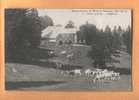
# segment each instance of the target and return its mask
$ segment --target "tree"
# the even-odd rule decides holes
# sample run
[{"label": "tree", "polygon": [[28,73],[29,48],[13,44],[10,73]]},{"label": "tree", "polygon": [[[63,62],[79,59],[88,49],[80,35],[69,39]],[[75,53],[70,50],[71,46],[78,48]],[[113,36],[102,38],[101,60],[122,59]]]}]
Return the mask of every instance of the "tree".
[{"label": "tree", "polygon": [[42,16],[40,17],[42,28],[43,29],[44,29],[49,26],[53,26],[53,21],[49,16],[45,15],[46,16]]},{"label": "tree", "polygon": [[122,28],[120,27],[122,26],[118,26],[117,33],[121,36],[123,32]]},{"label": "tree", "polygon": [[94,67],[102,68],[106,66],[105,63],[105,55],[108,54],[104,51],[106,51],[105,48],[106,43],[104,42],[105,40],[104,41],[105,37],[103,33],[99,31],[97,34],[96,41],[94,41],[91,45],[91,51],[89,53],[90,58],[91,57],[93,61]]},{"label": "tree", "polygon": [[76,32],[77,37],[77,41],[78,43],[82,43],[86,40],[85,39],[83,32],[81,32],[80,30]]},{"label": "tree", "polygon": [[88,23],[80,26],[80,34],[77,35],[81,35],[81,39],[85,40],[85,41],[87,45],[91,45],[93,41],[95,41],[96,40],[97,32],[98,31],[95,25],[91,24],[88,24]]},{"label": "tree", "polygon": [[112,33],[113,33],[112,46],[113,49],[120,50],[122,43],[122,39],[121,35],[123,31],[121,27],[119,26],[118,30],[117,31],[117,27],[115,26]]},{"label": "tree", "polygon": [[20,44],[22,40],[20,38],[19,26],[21,25],[23,19],[24,19],[26,15],[27,9],[19,9],[21,10],[15,9],[6,9],[5,12],[5,38],[6,42],[5,40],[6,45],[5,43],[6,47],[6,55],[8,55],[10,57],[14,55],[16,56],[18,56],[14,54],[17,53],[17,49],[20,45],[18,44]]},{"label": "tree", "polygon": [[92,58],[94,66],[96,67],[103,68],[107,67],[107,63],[113,64],[111,63],[114,62],[119,62],[112,57],[115,56],[117,57],[118,54],[117,49],[113,48],[113,41],[116,41],[113,39],[115,39],[113,35],[112,34],[111,28],[108,26],[107,25],[104,31],[102,30],[97,31],[97,33],[94,38],[96,39],[92,40],[93,41],[91,45],[92,48],[90,52],[89,51],[89,56]]},{"label": "tree", "polygon": [[108,25],[105,29],[105,31],[100,30],[99,32],[98,30],[96,37],[94,38],[96,38],[92,44],[91,46],[92,48],[89,54],[90,54],[90,55],[94,62],[93,63],[95,67],[104,68],[106,67],[106,63],[108,60],[109,58],[110,60],[110,51],[109,47],[110,49],[109,45],[110,46],[109,42],[110,44],[109,40],[110,42],[109,37],[110,39],[111,30]]},{"label": "tree", "polygon": [[40,18],[36,9],[6,9],[5,14],[5,26],[6,42],[6,55],[9,56],[9,55],[13,58],[11,59],[16,58],[21,57],[19,58],[24,58],[30,54],[32,50],[33,49],[39,46],[41,37],[42,25],[40,19]]},{"label": "tree", "polygon": [[131,31],[131,27],[129,25],[128,27],[124,33],[123,36],[123,41],[126,46],[127,51],[131,56],[132,50],[132,40]]}]

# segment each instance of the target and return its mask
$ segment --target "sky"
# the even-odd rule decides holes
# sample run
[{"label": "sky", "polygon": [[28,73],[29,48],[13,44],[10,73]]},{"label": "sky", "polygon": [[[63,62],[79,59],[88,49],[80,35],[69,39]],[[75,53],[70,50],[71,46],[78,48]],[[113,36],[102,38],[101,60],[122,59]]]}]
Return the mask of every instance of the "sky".
[{"label": "sky", "polygon": [[127,27],[132,25],[131,22],[132,21],[131,18],[131,10],[129,9],[37,9],[38,11],[39,16],[43,16],[47,15],[47,16],[51,17],[54,23],[54,25],[60,24],[64,26],[68,23],[69,20],[73,21],[75,26],[78,28],[76,29],[78,29],[80,25],[85,24],[88,20],[88,23],[93,24],[94,24],[100,29],[104,29],[108,24],[112,29],[115,25],[118,26],[120,25],[123,29],[126,29]]}]

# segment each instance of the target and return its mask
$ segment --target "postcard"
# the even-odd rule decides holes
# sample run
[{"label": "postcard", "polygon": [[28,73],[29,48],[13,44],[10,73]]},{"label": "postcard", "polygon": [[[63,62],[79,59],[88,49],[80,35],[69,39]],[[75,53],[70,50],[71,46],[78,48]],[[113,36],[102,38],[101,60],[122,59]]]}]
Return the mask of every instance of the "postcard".
[{"label": "postcard", "polygon": [[138,14],[139,10],[138,5],[138,0],[122,0],[118,1],[112,0],[73,0],[68,1],[64,0],[25,0],[21,1],[17,0],[2,0],[0,8],[0,46],[0,54],[1,58],[0,63],[0,100],[31,100],[29,99],[38,100],[103,100],[138,100],[139,86],[138,88],[139,78],[139,50],[138,52],[139,46],[138,33],[139,23]]},{"label": "postcard", "polygon": [[132,35],[132,30],[131,9],[5,9],[5,55],[6,73],[5,71],[6,79],[5,86],[7,90],[62,90],[68,91],[70,90],[91,91],[131,91],[132,84],[131,77],[131,73],[132,65],[131,67]]}]

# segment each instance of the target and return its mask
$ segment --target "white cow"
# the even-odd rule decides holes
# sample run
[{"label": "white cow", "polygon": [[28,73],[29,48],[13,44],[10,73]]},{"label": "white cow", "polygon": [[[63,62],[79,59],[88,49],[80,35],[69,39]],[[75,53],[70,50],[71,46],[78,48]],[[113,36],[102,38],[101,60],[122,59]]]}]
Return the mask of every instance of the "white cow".
[{"label": "white cow", "polygon": [[111,80],[119,80],[120,78],[120,73],[116,72],[114,72],[113,71]]},{"label": "white cow", "polygon": [[63,55],[67,53],[67,51],[65,50],[64,50],[59,53]]},{"label": "white cow", "polygon": [[91,69],[86,69],[84,72],[86,76],[90,76],[91,72],[92,72]]},{"label": "white cow", "polygon": [[76,69],[74,70],[75,74],[76,75],[81,75],[81,70],[80,69]]},{"label": "white cow", "polygon": [[100,70],[95,72],[94,76],[95,76],[93,80],[95,82],[96,80],[100,80],[98,81],[103,80],[116,80],[120,79],[120,73],[117,73],[113,71],[109,71],[106,69],[102,71]]},{"label": "white cow", "polygon": [[77,75],[81,76],[82,74],[81,75],[81,70],[79,69],[74,69],[76,70],[72,70],[67,73],[70,75]]},{"label": "white cow", "polygon": [[50,54],[54,54],[54,51],[50,51]]},{"label": "white cow", "polygon": [[85,73],[86,76],[95,76],[97,74],[102,74],[102,71],[100,70],[96,70],[92,71],[91,69],[86,69],[84,73]]}]

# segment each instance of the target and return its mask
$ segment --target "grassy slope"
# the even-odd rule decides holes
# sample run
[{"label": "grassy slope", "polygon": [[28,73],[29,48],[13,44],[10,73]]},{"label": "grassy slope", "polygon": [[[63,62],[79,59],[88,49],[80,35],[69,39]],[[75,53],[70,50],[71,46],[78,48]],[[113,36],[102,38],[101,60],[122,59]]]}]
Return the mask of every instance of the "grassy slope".
[{"label": "grassy slope", "polygon": [[[37,65],[24,64],[14,63],[6,63],[6,81],[9,82],[40,82],[39,85],[36,86],[37,83],[30,83],[31,85],[24,86],[24,85],[20,87],[19,85],[20,90],[21,88],[38,89],[46,89],[51,90],[56,89],[64,89],[62,90],[69,89],[69,90],[76,89],[86,89],[91,90],[89,89],[99,90],[100,87],[100,90],[109,90],[107,89],[114,90],[127,90],[132,87],[130,87],[131,79],[130,75],[122,75],[120,80],[116,82],[112,82],[108,84],[108,83],[102,85],[98,87],[97,84],[94,84],[94,86],[90,86],[89,83],[89,81],[86,81],[86,78],[82,76],[83,77],[74,77],[64,76],[59,73],[61,72],[51,67],[47,67],[48,65],[41,67]],[[73,64],[77,64],[82,66],[92,68],[91,61],[88,57],[86,57],[87,52],[90,48],[89,47],[77,46],[76,47],[74,46],[73,48],[68,50],[69,54],[72,50],[72,52],[75,52],[79,50],[81,51],[81,54],[76,60]],[[130,57],[126,53],[122,53],[122,55],[120,58],[120,64],[116,64],[117,68],[118,67],[130,68]],[[65,63],[66,63],[66,59],[62,56],[63,57],[59,56],[57,57],[49,60],[51,60],[56,59],[61,60]],[[59,48],[55,48],[57,54],[60,51],[68,48],[65,47],[61,47]],[[62,82],[60,83],[58,85],[58,82]],[[47,85],[47,83],[49,83],[51,84]],[[42,83],[45,82],[47,82],[46,83]],[[56,84],[53,84],[54,83]]]}]

